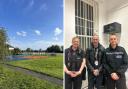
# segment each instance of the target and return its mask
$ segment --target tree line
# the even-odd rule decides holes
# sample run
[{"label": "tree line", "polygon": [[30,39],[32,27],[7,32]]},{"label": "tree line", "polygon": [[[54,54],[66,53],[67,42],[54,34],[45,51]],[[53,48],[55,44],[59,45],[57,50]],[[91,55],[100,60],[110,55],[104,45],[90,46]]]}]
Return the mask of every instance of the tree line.
[{"label": "tree line", "polygon": [[23,52],[40,52],[53,53],[63,53],[63,46],[55,45],[51,45],[53,46],[49,46],[46,50],[38,49],[40,50],[35,50],[31,48],[27,48],[26,50],[22,50],[19,48],[13,48],[15,49],[10,52],[14,55],[15,55],[19,54]]}]

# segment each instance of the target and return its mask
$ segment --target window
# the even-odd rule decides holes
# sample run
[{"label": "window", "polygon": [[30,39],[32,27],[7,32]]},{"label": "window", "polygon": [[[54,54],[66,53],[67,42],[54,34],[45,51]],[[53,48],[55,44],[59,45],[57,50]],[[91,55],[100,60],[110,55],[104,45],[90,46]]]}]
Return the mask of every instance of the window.
[{"label": "window", "polygon": [[75,31],[76,35],[80,38],[80,47],[84,49],[85,50],[90,46],[91,40],[94,33],[95,32],[97,31],[98,25],[97,25],[98,23],[97,19],[98,17],[98,13],[97,15],[98,11],[98,8],[97,10],[98,5],[97,2],[96,2],[93,0],[75,0]]}]

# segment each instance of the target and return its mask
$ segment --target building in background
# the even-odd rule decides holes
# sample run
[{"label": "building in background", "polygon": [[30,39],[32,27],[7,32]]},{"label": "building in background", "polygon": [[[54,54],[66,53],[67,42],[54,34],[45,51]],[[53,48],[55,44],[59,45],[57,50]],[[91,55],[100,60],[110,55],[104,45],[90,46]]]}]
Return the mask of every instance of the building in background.
[{"label": "building in background", "polygon": [[[80,38],[80,47],[86,50],[86,48],[90,46],[91,39],[93,34],[96,33],[99,35],[100,43],[104,45],[106,47],[108,47],[109,43],[108,38],[109,40],[109,34],[105,34],[104,31],[104,25],[115,22],[117,22],[121,24],[121,33],[117,33],[117,34],[119,38],[119,45],[123,46],[127,52],[128,53],[128,16],[128,0],[65,0],[64,3],[64,32],[65,30],[64,37],[64,42],[65,47],[63,48],[68,48],[71,44],[72,37],[77,36]],[[127,87],[128,85],[128,75],[127,77],[128,72],[126,72],[127,82]]]},{"label": "building in background", "polygon": [[120,41],[119,45],[123,46],[126,50],[128,54],[128,41],[126,38],[128,37],[127,35],[128,31],[128,27],[127,23],[128,19],[127,13],[128,15],[128,0],[65,0],[64,3],[64,29],[65,31],[64,36],[65,44],[65,48],[69,47],[71,42],[72,37],[77,36],[79,36],[80,40],[80,45],[85,51],[86,49],[86,48],[90,46],[91,39],[93,34],[96,33],[98,34],[100,38],[100,41],[106,48],[109,44],[108,38],[109,36],[108,34],[104,34],[104,25],[115,22],[117,22],[121,24],[121,33],[116,35],[120,36],[119,37]]},{"label": "building in background", "polygon": [[96,33],[98,33],[98,27],[99,29],[98,24],[98,3],[96,1],[90,0],[65,0],[65,8],[64,12],[65,10],[64,18],[65,16],[64,20],[65,24],[64,23],[65,35],[65,45],[67,46],[71,45],[69,43],[71,42],[71,38],[74,36],[78,36],[80,39],[80,47],[84,49],[84,50],[88,47],[90,46],[91,39],[93,34]]}]

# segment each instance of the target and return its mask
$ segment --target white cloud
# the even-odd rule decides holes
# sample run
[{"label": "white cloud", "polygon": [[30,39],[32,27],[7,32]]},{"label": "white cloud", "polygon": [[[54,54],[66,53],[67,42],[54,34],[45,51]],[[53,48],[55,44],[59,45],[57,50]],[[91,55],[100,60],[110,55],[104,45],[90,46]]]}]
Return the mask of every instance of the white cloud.
[{"label": "white cloud", "polygon": [[61,34],[62,32],[62,31],[58,26],[54,31],[54,35],[57,36]]},{"label": "white cloud", "polygon": [[55,41],[48,41],[42,40],[38,40],[37,42],[36,40],[32,46],[34,48],[36,48],[40,49],[38,48],[46,49],[48,47],[52,45],[57,45],[55,44],[59,45],[63,45],[63,43],[61,42],[56,41],[58,42]]},{"label": "white cloud", "polygon": [[12,46],[17,47],[24,50],[27,48],[37,49],[41,49],[40,48],[44,50],[48,48],[47,47],[51,46],[52,45],[56,45],[56,44],[61,46],[62,44],[63,46],[63,42],[59,41],[61,42],[56,41],[58,42],[54,41],[49,41],[41,40],[37,40],[32,43],[30,42],[26,42],[25,44],[22,42],[18,40],[12,40],[11,43]]},{"label": "white cloud", "polygon": [[41,32],[39,30],[35,30],[35,32],[37,35],[41,35]]},{"label": "white cloud", "polygon": [[20,32],[16,32],[17,35],[21,35],[21,33]]},{"label": "white cloud", "polygon": [[58,37],[54,37],[53,40],[58,41],[59,40]]},{"label": "white cloud", "polygon": [[48,4],[44,3],[40,6],[39,10],[47,10],[47,5]]},{"label": "white cloud", "polygon": [[17,32],[15,33],[19,36],[23,36],[23,37],[27,36],[27,33],[24,31],[20,31],[22,32]]}]

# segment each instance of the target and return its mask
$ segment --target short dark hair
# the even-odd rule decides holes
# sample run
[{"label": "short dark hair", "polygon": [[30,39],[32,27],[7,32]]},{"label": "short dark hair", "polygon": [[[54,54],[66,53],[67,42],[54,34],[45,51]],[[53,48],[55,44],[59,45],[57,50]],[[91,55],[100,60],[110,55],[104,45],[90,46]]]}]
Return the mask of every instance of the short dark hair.
[{"label": "short dark hair", "polygon": [[111,36],[115,36],[118,40],[118,37],[116,33],[111,33],[109,36],[109,40]]},{"label": "short dark hair", "polygon": [[114,35],[117,36],[116,33],[111,33],[110,36]]},{"label": "short dark hair", "polygon": [[116,33],[112,33],[109,35],[116,35]]}]

